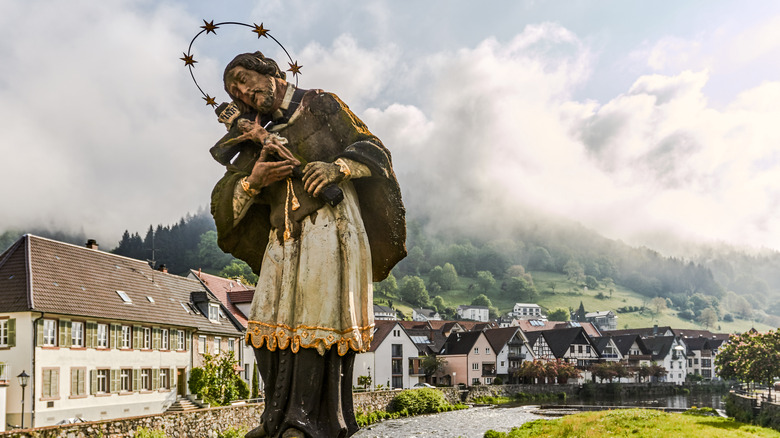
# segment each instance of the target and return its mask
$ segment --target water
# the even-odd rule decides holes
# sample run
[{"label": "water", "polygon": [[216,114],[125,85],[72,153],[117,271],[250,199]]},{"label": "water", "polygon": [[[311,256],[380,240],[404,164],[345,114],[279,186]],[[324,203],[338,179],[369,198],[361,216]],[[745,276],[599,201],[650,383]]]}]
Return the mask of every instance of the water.
[{"label": "water", "polygon": [[[390,420],[368,426],[355,435],[356,438],[397,438],[444,437],[482,438],[488,429],[506,432],[529,421],[548,418],[533,413],[539,406],[529,406],[503,405],[492,407],[477,407],[459,411]],[[686,409],[693,406],[721,408],[722,394],[695,394],[652,397],[635,397],[583,400],[572,398],[560,403],[554,402],[549,404],[621,406],[652,407],[664,407]]]}]

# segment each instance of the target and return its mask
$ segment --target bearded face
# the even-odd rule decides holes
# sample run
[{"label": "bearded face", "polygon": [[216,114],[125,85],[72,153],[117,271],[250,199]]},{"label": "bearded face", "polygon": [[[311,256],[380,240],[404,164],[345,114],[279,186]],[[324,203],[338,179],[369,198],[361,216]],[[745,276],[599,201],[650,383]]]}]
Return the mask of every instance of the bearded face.
[{"label": "bearded face", "polygon": [[273,106],[276,89],[276,83],[271,76],[261,74],[243,67],[237,66],[228,73],[226,81],[226,89],[230,95],[239,100],[248,106],[253,108],[261,114],[269,114]]}]

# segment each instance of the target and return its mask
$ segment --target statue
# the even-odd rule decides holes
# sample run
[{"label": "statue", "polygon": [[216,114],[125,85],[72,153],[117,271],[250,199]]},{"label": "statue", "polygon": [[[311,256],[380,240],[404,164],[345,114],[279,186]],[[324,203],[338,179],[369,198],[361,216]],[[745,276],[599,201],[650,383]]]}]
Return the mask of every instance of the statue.
[{"label": "statue", "polygon": [[336,95],[318,90],[305,90],[288,83],[275,61],[257,52],[239,55],[228,64],[223,75],[224,85],[234,104],[217,110],[230,131],[211,149],[213,157],[228,169],[213,191],[211,209],[217,226],[219,247],[248,263],[259,276],[248,322],[247,340],[254,348],[260,373],[265,383],[265,406],[260,425],[245,435],[249,437],[349,437],[357,431],[352,402],[352,368],[356,353],[368,351],[373,331],[372,281],[381,281],[405,255],[405,213],[388,150]]}]

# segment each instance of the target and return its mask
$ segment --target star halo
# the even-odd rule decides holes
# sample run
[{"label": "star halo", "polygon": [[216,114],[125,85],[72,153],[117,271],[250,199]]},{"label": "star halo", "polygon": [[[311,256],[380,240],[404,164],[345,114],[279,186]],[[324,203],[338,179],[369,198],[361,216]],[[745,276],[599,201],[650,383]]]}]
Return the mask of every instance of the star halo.
[{"label": "star halo", "polygon": [[206,93],[200,86],[195,78],[194,69],[196,61],[192,52],[193,45],[196,39],[204,33],[217,35],[214,29],[219,29],[220,26],[235,25],[250,28],[252,33],[256,34],[258,39],[262,36],[263,37],[272,39],[284,52],[288,57],[290,69],[287,70],[292,72],[297,87],[298,83],[298,76],[302,66],[298,65],[298,62],[293,60],[286,48],[271,34],[269,29],[265,29],[262,22],[259,26],[256,24],[250,24],[238,22],[221,22],[216,24],[212,21],[203,20],[205,26],[200,26],[201,30],[194,36],[189,45],[187,51],[181,59],[189,70],[191,76],[193,81],[205,100],[207,105],[218,107],[215,98]]}]

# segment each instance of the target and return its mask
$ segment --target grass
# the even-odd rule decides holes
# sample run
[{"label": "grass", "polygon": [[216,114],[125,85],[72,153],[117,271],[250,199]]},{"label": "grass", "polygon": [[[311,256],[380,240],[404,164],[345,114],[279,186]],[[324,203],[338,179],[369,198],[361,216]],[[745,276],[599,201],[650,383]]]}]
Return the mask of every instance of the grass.
[{"label": "grass", "polygon": [[670,414],[658,411],[637,409],[580,413],[553,420],[537,420],[526,424],[507,433],[492,431],[485,432],[484,438],[559,437],[580,437],[629,436],[639,438],[655,438],[659,437],[670,438],[685,438],[758,437],[780,437],[780,433],[774,430],[746,424],[729,419],[695,415]]},{"label": "grass", "polygon": [[[570,281],[562,274],[543,271],[532,271],[531,274],[539,294],[536,303],[547,309],[553,309],[559,307],[577,309],[581,301],[587,311],[611,310],[615,313],[618,308],[630,306],[639,307],[650,305],[650,299],[619,285],[614,285],[612,294],[605,288],[587,290]],[[669,326],[682,329],[704,329],[696,322],[678,318],[676,310],[666,309],[657,314],[649,309],[642,312],[618,313],[618,329],[628,328],[651,327],[656,324],[660,326]],[[477,286],[474,279],[460,276],[458,288],[451,290],[438,292],[447,306],[455,308],[459,305],[470,304],[473,299],[484,291]],[[714,332],[727,333],[744,332],[754,327],[761,332],[776,329],[767,325],[747,320],[736,319],[732,322],[718,321],[715,326],[708,328]],[[501,281],[497,279],[496,286],[487,291],[486,295],[491,299],[493,306],[498,308],[500,314],[505,314],[512,310],[516,300],[502,296],[500,288]],[[412,306],[397,297],[388,297],[375,292],[375,302],[387,300],[392,301],[395,308],[401,311],[411,319]],[[549,283],[555,283],[554,293],[550,288]],[[427,275],[421,275],[424,281],[428,283]],[[599,293],[603,294],[604,299],[596,298]],[[468,288],[473,284],[472,291]],[[429,291],[432,299],[434,294]],[[399,285],[402,278],[398,278]]]}]

